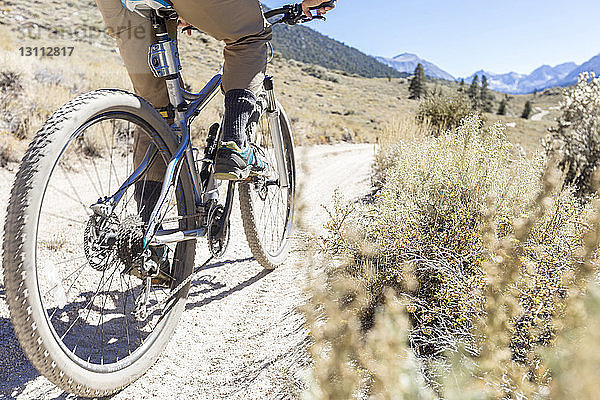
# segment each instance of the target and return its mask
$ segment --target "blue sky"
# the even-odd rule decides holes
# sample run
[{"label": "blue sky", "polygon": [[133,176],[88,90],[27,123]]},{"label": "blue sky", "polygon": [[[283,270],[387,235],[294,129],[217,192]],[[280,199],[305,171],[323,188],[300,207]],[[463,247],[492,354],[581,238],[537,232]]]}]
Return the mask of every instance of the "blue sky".
[{"label": "blue sky", "polygon": [[[525,74],[544,64],[554,65],[569,61],[573,61],[579,64],[600,53],[600,21],[598,0],[522,0],[486,1],[464,0],[416,0],[411,1],[391,0],[338,0],[338,8],[329,14],[327,22],[311,22],[310,26],[322,33],[359,49],[367,54],[391,57],[405,52],[414,53],[432,62],[455,76],[467,76],[480,69],[498,73],[513,71]],[[273,7],[291,2],[283,0],[262,0],[269,6]]]}]

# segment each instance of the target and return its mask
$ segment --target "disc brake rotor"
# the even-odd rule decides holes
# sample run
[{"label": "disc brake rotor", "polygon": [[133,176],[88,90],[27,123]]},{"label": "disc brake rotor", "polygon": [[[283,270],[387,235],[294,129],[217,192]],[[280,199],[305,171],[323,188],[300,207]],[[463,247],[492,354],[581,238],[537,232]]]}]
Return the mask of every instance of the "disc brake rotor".
[{"label": "disc brake rotor", "polygon": [[116,233],[117,225],[108,218],[102,217],[94,214],[89,218],[84,231],[84,253],[91,267],[99,271],[106,271],[112,264],[114,257],[114,246],[116,238]]}]

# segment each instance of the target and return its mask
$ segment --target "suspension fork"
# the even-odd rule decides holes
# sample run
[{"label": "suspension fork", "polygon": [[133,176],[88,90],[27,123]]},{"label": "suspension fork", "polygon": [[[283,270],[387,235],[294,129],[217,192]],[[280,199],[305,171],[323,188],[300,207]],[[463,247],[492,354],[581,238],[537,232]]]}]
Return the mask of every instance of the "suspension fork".
[{"label": "suspension fork", "polygon": [[287,165],[285,159],[283,140],[283,136],[280,119],[280,114],[274,92],[273,76],[267,76],[264,81],[264,85],[267,95],[267,114],[270,121],[271,132],[277,165],[277,170],[279,177],[279,186],[286,189],[289,185],[289,181]]}]

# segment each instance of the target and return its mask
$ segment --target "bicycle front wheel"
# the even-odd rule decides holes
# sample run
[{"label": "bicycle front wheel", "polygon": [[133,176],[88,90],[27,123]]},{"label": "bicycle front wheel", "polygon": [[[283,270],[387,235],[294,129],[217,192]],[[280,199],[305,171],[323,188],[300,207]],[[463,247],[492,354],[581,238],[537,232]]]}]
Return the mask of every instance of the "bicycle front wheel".
[{"label": "bicycle front wheel", "polygon": [[280,151],[274,145],[273,135],[277,133],[272,130],[271,122],[266,112],[262,113],[258,120],[255,136],[252,141],[262,149],[272,170],[271,176],[258,178],[251,182],[240,184],[239,193],[241,213],[244,228],[248,243],[254,257],[265,269],[274,269],[285,261],[289,253],[290,239],[293,230],[295,199],[296,171],[292,133],[289,120],[283,108],[278,102],[279,120],[282,132],[283,158],[288,175],[288,187],[280,187],[277,175],[278,170],[276,152]]},{"label": "bicycle front wheel", "polygon": [[[184,307],[189,285],[176,294],[171,291],[192,272],[196,242],[187,242],[162,249],[171,266],[168,279],[159,283],[141,275],[134,261],[144,249],[139,243],[149,212],[155,205],[149,203],[161,186],[156,180],[178,147],[177,141],[164,120],[152,106],[137,96],[117,90],[102,90],[80,96],[68,103],[55,113],[37,135],[27,151],[16,177],[8,207],[4,243],[4,269],[7,300],[15,332],[25,353],[39,372],[65,391],[88,397],[106,396],[119,390],[141,376],[156,360],[172,335]],[[183,168],[162,229],[194,229],[195,221],[188,216],[195,213],[195,203],[188,171]],[[113,196],[137,167],[135,157],[144,142],[148,153],[153,148],[151,166],[137,183],[128,187],[110,215],[98,215],[91,207]],[[147,315],[138,312],[142,295],[146,304],[157,306]]]}]

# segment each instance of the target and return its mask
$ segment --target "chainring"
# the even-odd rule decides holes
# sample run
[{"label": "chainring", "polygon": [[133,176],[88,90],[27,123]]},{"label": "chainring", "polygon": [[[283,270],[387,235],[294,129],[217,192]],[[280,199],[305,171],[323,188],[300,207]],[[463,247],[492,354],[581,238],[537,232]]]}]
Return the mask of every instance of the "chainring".
[{"label": "chainring", "polygon": [[226,252],[230,241],[230,224],[229,220],[224,228],[226,230],[222,233],[219,225],[219,221],[223,215],[225,210],[222,205],[218,205],[212,209],[209,215],[208,222],[208,232],[207,234],[209,250],[215,259],[222,258]]}]

